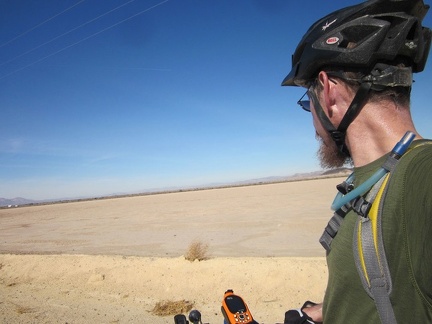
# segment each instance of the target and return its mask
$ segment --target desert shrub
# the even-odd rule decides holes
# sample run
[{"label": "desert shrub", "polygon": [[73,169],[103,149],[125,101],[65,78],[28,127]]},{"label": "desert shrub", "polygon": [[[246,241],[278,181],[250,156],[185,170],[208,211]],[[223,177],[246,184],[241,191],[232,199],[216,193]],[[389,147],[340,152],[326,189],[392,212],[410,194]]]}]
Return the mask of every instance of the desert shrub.
[{"label": "desert shrub", "polygon": [[164,301],[157,302],[153,309],[151,313],[158,316],[167,316],[190,312],[193,306],[193,303],[185,300],[175,301],[164,300]]},{"label": "desert shrub", "polygon": [[19,314],[33,313],[37,311],[35,309],[30,307],[22,306],[17,305],[16,312]]},{"label": "desert shrub", "polygon": [[189,261],[193,261],[198,260],[198,261],[207,260],[208,258],[208,245],[200,241],[193,241],[189,246],[185,254],[185,259]]}]

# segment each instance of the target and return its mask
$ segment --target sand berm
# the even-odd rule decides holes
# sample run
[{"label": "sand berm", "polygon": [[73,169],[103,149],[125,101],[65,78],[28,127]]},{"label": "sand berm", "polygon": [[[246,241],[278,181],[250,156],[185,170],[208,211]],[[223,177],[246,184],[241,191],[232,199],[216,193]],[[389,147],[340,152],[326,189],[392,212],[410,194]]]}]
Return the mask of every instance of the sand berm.
[{"label": "sand berm", "polygon": [[[332,213],[329,208],[335,192],[336,184],[342,182],[341,177],[227,188],[74,202],[58,204],[0,209],[0,323],[174,323],[173,316],[157,316],[151,312],[160,301],[188,301],[201,312],[203,323],[224,323],[220,308],[224,292],[230,288],[245,299],[255,319],[260,323],[282,323],[286,309],[299,307],[306,300],[322,301],[327,279],[325,254],[318,240]],[[183,257],[192,242],[200,242],[208,246],[207,260],[190,262]]]}]

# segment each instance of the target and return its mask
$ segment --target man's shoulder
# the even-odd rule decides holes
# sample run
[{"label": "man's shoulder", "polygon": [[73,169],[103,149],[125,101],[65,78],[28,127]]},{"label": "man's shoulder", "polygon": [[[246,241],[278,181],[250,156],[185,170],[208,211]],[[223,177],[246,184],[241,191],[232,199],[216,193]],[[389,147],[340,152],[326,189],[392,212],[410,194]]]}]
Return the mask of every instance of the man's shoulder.
[{"label": "man's shoulder", "polygon": [[[421,171],[425,171],[427,173],[432,173],[432,169],[430,168],[432,165],[432,140],[420,140],[416,143],[415,141],[414,146],[408,155],[408,168],[415,172]],[[411,159],[410,157],[411,154]]]},{"label": "man's shoulder", "polygon": [[[427,166],[432,166],[432,140],[422,139],[423,140],[418,140],[413,143],[408,151],[401,159],[400,163],[400,168],[405,168],[409,171],[423,170]],[[427,170],[426,168],[425,172],[426,171],[432,172],[432,170]]]},{"label": "man's shoulder", "polygon": [[411,148],[401,159],[393,173],[393,183],[396,188],[402,188],[407,194],[411,193],[418,194],[422,191],[429,196],[432,191],[432,140],[417,140]]}]

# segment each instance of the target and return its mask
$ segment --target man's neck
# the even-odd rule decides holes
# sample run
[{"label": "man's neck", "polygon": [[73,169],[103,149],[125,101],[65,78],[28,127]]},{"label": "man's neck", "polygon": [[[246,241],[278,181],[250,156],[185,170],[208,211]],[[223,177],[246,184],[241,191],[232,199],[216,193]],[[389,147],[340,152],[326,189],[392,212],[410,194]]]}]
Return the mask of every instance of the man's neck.
[{"label": "man's neck", "polygon": [[416,135],[415,139],[420,139],[421,137],[416,131],[408,110],[404,111],[392,111],[387,107],[365,107],[357,118],[350,126],[347,133],[347,144],[350,150],[352,159],[355,167],[363,166],[372,162],[390,152],[401,139],[407,131],[413,131]]}]

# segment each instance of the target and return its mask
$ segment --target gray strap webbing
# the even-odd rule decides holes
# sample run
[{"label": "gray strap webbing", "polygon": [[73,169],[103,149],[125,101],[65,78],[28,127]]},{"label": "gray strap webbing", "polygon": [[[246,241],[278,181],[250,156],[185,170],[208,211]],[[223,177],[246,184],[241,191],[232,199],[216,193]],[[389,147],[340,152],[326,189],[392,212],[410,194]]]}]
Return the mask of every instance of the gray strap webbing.
[{"label": "gray strap webbing", "polygon": [[335,212],[325,229],[319,241],[324,248],[325,248],[327,252],[330,252],[331,248],[331,243],[334,238],[336,235],[346,215],[351,208],[348,204],[343,206]]},{"label": "gray strap webbing", "polygon": [[[376,253],[372,229],[372,221],[368,218],[362,218],[361,237],[361,242],[367,274],[369,279],[369,285],[366,290],[369,291],[373,298],[382,324],[393,324],[397,323],[391,303],[389,295],[391,289],[391,285],[388,280],[392,281],[391,278],[387,278],[381,268],[380,262]],[[362,281],[365,282],[363,271],[361,270]]]},{"label": "gray strap webbing", "polygon": [[386,160],[384,164],[381,166],[384,168],[388,171],[390,172],[393,171],[396,166],[396,165],[399,161],[399,160],[390,156],[386,159]]},{"label": "gray strap webbing", "polygon": [[[354,231],[354,254],[356,266],[363,285],[370,297],[373,298],[382,324],[396,324],[396,320],[389,296],[392,289],[392,285],[390,273],[385,256],[381,233],[381,219],[376,214],[377,219],[378,241],[378,254],[375,246],[371,219],[366,215],[359,214],[356,229],[361,225],[361,249],[363,252],[364,263],[366,268],[366,274],[365,274],[361,263],[358,246],[358,233]],[[384,175],[372,188],[364,200],[367,204],[371,205],[374,201],[386,177]],[[384,199],[381,199],[378,213],[380,213]],[[384,191],[387,192],[387,185]]]},{"label": "gray strap webbing", "polygon": [[331,243],[343,221],[343,217],[335,213],[332,218],[331,218],[322,235],[319,241],[321,244],[326,250],[326,251],[330,251],[331,247]]}]

